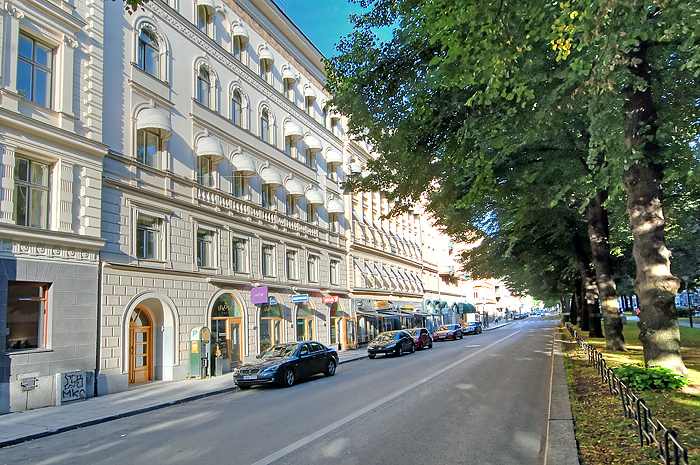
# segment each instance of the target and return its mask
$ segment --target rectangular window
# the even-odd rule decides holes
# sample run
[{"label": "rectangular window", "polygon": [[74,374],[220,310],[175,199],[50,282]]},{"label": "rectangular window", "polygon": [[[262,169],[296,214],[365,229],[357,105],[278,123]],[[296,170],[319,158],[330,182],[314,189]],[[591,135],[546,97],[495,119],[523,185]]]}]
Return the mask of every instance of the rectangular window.
[{"label": "rectangular window", "polygon": [[269,116],[267,112],[263,110],[260,120],[260,138],[266,142],[271,143],[270,139],[269,126]]},{"label": "rectangular window", "polygon": [[307,269],[308,281],[311,282],[318,282],[317,273],[317,256],[310,255],[308,259]]},{"label": "rectangular window", "polygon": [[26,349],[47,348],[48,307],[48,292],[50,284],[8,281],[7,316],[6,323],[7,327],[6,346],[4,350],[8,351]]},{"label": "rectangular window", "polygon": [[206,187],[212,187],[213,185],[212,166],[211,159],[207,156],[197,156],[197,181],[201,186]]},{"label": "rectangular window", "polygon": [[235,58],[240,61],[242,60],[242,52],[243,48],[242,43],[242,39],[240,35],[234,35],[233,40],[233,53],[232,53],[234,57]]},{"label": "rectangular window", "polygon": [[260,59],[260,77],[265,81],[270,84],[272,84],[271,79],[272,81],[272,62],[267,59]]},{"label": "rectangular window", "polygon": [[155,131],[146,129],[137,130],[137,160],[141,163],[154,168],[160,168],[161,150],[161,137],[159,133]]},{"label": "rectangular window", "polygon": [[295,142],[292,141],[292,137],[290,136],[285,136],[285,153],[290,156],[293,156],[294,151],[295,147]]},{"label": "rectangular window", "polygon": [[39,42],[24,34],[20,34],[19,38],[18,51],[17,90],[25,99],[47,108],[51,108],[52,88],[52,78],[53,50],[48,46]]},{"label": "rectangular window", "polygon": [[338,214],[334,213],[330,213],[329,216],[329,230],[332,232],[336,233],[339,231],[338,224]]},{"label": "rectangular window", "polygon": [[306,211],[307,215],[307,222],[312,223],[316,221],[316,207],[310,203],[307,203]]},{"label": "rectangular window", "polygon": [[312,168],[315,168],[315,153],[308,149],[307,148],[306,153],[305,165]]},{"label": "rectangular window", "polygon": [[246,247],[247,243],[245,239],[235,238],[232,243],[233,255],[233,271],[238,272],[247,272],[247,256]]},{"label": "rectangular window", "polygon": [[261,190],[261,203],[262,207],[270,209],[272,207],[275,191],[270,184],[263,184]]},{"label": "rectangular window", "polygon": [[292,250],[288,250],[286,254],[286,267],[287,275],[288,279],[297,279],[297,261],[296,263],[297,252]]},{"label": "rectangular window", "polygon": [[306,96],[304,100],[305,100],[305,111],[308,115],[313,117],[314,116],[313,111],[313,106],[315,99],[312,97]]},{"label": "rectangular window", "polygon": [[213,267],[213,248],[214,244],[213,239],[213,232],[209,230],[199,228],[197,231],[197,265],[200,267],[205,267],[209,268]]},{"label": "rectangular window", "polygon": [[137,258],[149,260],[160,260],[161,256],[160,252],[161,248],[161,233],[162,219],[139,214],[137,219],[136,240],[136,250]]},{"label": "rectangular window", "polygon": [[44,229],[48,228],[49,170],[50,166],[16,156],[14,175],[15,187],[15,224]]},{"label": "rectangular window", "polygon": [[263,276],[268,277],[274,276],[274,250],[273,246],[269,245],[263,245],[262,250],[262,272]]},{"label": "rectangular window", "polygon": [[295,197],[289,194],[286,197],[286,213],[288,216],[297,217],[297,201]]},{"label": "rectangular window", "polygon": [[295,98],[294,84],[294,80],[292,79],[284,79],[284,94],[287,99],[293,102],[294,102]]},{"label": "rectangular window", "polygon": [[197,8],[197,28],[201,30],[204,33],[208,35],[209,33],[209,25],[211,21],[211,18],[206,6],[200,5]]},{"label": "rectangular window", "polygon": [[338,285],[339,283],[338,271],[339,269],[339,262],[336,260],[330,260],[330,284],[333,285]]},{"label": "rectangular window", "polygon": [[232,178],[232,195],[238,198],[243,198],[246,194],[246,188],[247,184],[246,177],[239,172],[234,172]]}]

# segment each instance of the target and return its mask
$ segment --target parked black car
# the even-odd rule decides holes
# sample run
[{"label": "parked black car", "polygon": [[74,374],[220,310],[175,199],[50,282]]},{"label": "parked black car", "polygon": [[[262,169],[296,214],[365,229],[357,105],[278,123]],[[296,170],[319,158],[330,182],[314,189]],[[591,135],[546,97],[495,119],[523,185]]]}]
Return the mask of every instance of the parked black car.
[{"label": "parked black car", "polygon": [[318,342],[311,341],[309,342],[293,342],[274,345],[257,356],[258,361],[246,363],[234,369],[233,378],[235,383],[239,388],[246,389],[257,384],[269,384],[276,383],[285,387],[291,386],[299,379],[321,373],[327,376],[331,376],[335,374],[338,363],[338,355],[336,351]]},{"label": "parked black car", "polygon": [[369,358],[373,359],[378,354],[394,354],[398,356],[402,356],[404,352],[415,352],[414,340],[406,330],[396,330],[394,331],[388,331],[380,333],[376,338],[369,342],[367,349]]},{"label": "parked black car", "polygon": [[483,332],[483,327],[481,322],[479,321],[475,321],[473,322],[468,322],[463,324],[462,327],[462,332],[466,334],[479,334]]}]

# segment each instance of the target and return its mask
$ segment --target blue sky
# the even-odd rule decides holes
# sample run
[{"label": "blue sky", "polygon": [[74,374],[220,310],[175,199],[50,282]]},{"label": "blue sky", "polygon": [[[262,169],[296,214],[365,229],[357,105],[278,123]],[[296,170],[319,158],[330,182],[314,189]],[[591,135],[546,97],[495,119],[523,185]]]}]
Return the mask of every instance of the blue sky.
[{"label": "blue sky", "polygon": [[362,8],[357,4],[351,3],[347,0],[274,0],[288,16],[327,58],[335,55],[334,45],[339,42],[340,38],[346,35],[352,31],[352,27],[347,18],[352,14],[362,12]]}]

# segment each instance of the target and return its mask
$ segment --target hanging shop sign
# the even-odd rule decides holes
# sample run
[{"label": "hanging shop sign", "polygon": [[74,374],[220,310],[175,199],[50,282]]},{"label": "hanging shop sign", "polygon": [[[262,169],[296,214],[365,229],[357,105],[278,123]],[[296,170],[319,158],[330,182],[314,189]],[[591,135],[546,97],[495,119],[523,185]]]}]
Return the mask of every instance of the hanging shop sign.
[{"label": "hanging shop sign", "polygon": [[269,305],[272,306],[277,305],[278,303],[276,299],[274,297],[270,296],[269,299]]},{"label": "hanging shop sign", "polygon": [[251,303],[258,305],[268,303],[268,287],[266,286],[255,287],[255,288],[251,289]]},{"label": "hanging shop sign", "polygon": [[387,301],[377,301],[375,305],[375,308],[388,308],[389,306],[389,302]]},{"label": "hanging shop sign", "polygon": [[293,303],[299,303],[308,302],[309,298],[309,294],[300,294],[296,295],[293,295],[291,298]]},{"label": "hanging shop sign", "polygon": [[338,303],[339,301],[339,296],[337,295],[332,295],[330,296],[324,296],[323,299],[323,303],[326,304]]}]

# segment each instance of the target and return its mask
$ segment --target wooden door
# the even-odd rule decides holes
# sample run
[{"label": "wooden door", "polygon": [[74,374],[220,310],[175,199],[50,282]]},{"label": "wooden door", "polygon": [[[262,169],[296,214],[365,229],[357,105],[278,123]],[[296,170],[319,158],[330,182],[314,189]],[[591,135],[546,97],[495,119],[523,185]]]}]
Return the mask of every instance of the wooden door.
[{"label": "wooden door", "polygon": [[141,308],[137,308],[132,315],[130,322],[130,331],[129,340],[130,344],[129,353],[129,383],[133,384],[152,380],[152,331],[151,318],[147,311]]}]

